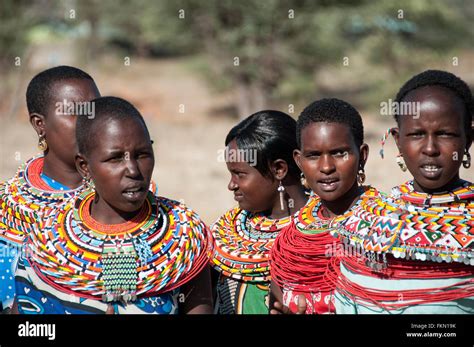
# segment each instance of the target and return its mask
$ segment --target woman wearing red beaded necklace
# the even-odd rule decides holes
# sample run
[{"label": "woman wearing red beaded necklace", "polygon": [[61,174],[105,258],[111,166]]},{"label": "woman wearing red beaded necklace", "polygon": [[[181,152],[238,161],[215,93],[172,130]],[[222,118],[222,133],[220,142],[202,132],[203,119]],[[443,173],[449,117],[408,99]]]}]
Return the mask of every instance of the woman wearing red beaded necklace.
[{"label": "woman wearing red beaded necklace", "polygon": [[156,196],[149,188],[154,162],[152,142],[143,118],[135,107],[123,99],[112,97],[94,99],[95,115],[92,119],[78,118],[76,133],[79,152],[76,156],[76,167],[86,181],[92,180],[94,187],[86,187],[78,196],[46,216],[43,228],[34,228],[25,244],[26,256],[20,263],[15,277],[18,296],[18,309],[20,313],[40,314],[45,313],[116,313],[147,313],[164,314],[187,313],[212,313],[212,303],[208,264],[209,240],[208,229],[194,211],[176,201]]},{"label": "woman wearing red beaded necklace", "polygon": [[440,313],[474,313],[474,256],[473,250],[474,230],[474,185],[461,179],[459,174],[460,166],[470,168],[471,123],[473,108],[473,99],[468,86],[460,79],[449,72],[429,70],[411,78],[400,90],[395,102],[409,102],[416,106],[417,111],[407,114],[394,114],[398,127],[392,129],[400,154],[398,160],[400,167],[413,175],[413,180],[394,188],[389,199],[380,199],[362,206],[353,214],[358,217],[343,223],[339,233],[346,244],[359,247],[362,251],[362,258],[348,257],[341,262],[341,273],[337,281],[336,313]]},{"label": "woman wearing red beaded necklace", "polygon": [[323,99],[314,102],[304,109],[297,121],[297,138],[299,149],[294,152],[295,161],[302,171],[309,186],[316,195],[300,211],[294,222],[280,232],[271,253],[272,296],[276,301],[270,313],[292,312],[318,314],[334,312],[333,295],[334,285],[325,278],[328,271],[332,271],[330,267],[331,259],[339,257],[340,246],[331,233],[338,217],[344,214],[360,201],[378,194],[374,189],[361,186],[365,179],[364,167],[368,156],[368,146],[363,141],[363,126],[361,116],[350,104],[338,99]]}]

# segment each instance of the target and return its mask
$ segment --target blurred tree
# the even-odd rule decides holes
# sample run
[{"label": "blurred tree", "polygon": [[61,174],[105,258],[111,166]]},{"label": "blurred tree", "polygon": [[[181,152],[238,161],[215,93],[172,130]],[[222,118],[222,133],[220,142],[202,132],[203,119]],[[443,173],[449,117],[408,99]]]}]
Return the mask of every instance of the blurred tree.
[{"label": "blurred tree", "polygon": [[[215,0],[204,2],[193,0],[183,0],[172,3],[168,2],[163,9],[169,16],[173,15],[181,22],[180,31],[174,35],[193,35],[195,43],[209,55],[214,75],[229,79],[236,91],[238,114],[242,117],[267,107],[270,100],[279,98],[279,84],[296,72],[311,73],[313,69],[329,61],[340,54],[343,48],[343,42],[339,32],[337,17],[335,22],[323,21],[323,16],[319,16],[335,7],[336,1],[311,1],[301,0],[289,2],[274,0],[260,1],[256,0],[246,1]],[[333,41],[330,37],[341,38],[341,42]],[[342,1],[343,5],[352,1]]]},{"label": "blurred tree", "polygon": [[[369,0],[296,0],[285,2],[277,0],[210,0],[205,2],[197,0],[156,1],[148,0],[80,0],[39,0],[32,2],[21,0],[3,0],[0,4],[0,70],[12,62],[12,58],[25,49],[29,30],[38,24],[47,25],[57,31],[82,33],[84,48],[77,50],[86,57],[86,61],[94,60],[112,46],[119,47],[128,54],[155,57],[189,54],[204,54],[208,66],[209,78],[213,84],[228,86],[234,91],[238,113],[242,117],[271,105],[310,100],[327,92],[337,97],[337,90],[346,92],[350,101],[359,98],[358,92],[377,96],[386,93],[386,83],[397,84],[422,66],[428,65],[459,49],[470,45],[474,36],[474,26],[468,24],[474,13],[473,3],[460,0],[407,0],[374,2]],[[72,8],[77,9],[76,20],[69,20],[65,14]],[[351,59],[350,69],[343,69],[346,57]],[[351,83],[359,87],[359,91],[350,88]],[[87,34],[83,35],[82,29],[85,24]],[[336,88],[326,88],[331,82]]]},{"label": "blurred tree", "polygon": [[[167,32],[167,36],[186,43],[185,37],[192,37],[195,43],[189,48],[206,51],[215,77],[229,79],[235,89],[239,115],[243,117],[267,106],[270,101],[293,97],[314,98],[318,88],[314,85],[315,74],[326,66],[343,67],[345,56],[361,55],[368,65],[383,66],[389,71],[387,79],[404,77],[426,63],[426,56],[433,58],[465,44],[470,30],[464,19],[464,7],[468,6],[456,0],[440,1],[421,0],[417,1],[403,0],[395,2],[386,1],[380,2],[361,0],[334,1],[330,0],[297,0],[289,2],[274,0],[249,0],[236,2],[229,0],[213,0],[204,2],[197,0],[180,0],[172,2],[165,2],[160,5],[159,13],[147,26],[147,32]],[[366,82],[379,83],[379,79],[369,75]],[[176,22],[171,26],[163,26],[159,22]]]},{"label": "blurred tree", "polygon": [[8,68],[15,66],[15,57],[21,57],[27,44],[27,35],[32,14],[30,10],[28,13],[29,2],[24,0],[4,0],[0,2],[0,47],[1,51],[0,60],[0,71],[4,72]]}]

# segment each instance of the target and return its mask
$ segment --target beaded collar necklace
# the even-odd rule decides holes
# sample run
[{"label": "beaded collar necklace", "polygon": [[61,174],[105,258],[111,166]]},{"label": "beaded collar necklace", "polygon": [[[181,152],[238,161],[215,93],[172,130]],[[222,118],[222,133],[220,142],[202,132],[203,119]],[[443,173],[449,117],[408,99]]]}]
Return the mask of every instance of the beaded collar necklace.
[{"label": "beaded collar necklace", "polygon": [[214,242],[214,248],[211,259],[211,265],[219,272],[228,277],[247,282],[266,282],[270,281],[269,260],[270,251],[273,245],[274,241],[280,230],[289,225],[297,214],[279,219],[271,219],[260,213],[255,214],[237,207],[228,211],[220,218],[215,222],[211,228]]},{"label": "beaded collar necklace", "polygon": [[20,166],[13,178],[6,182],[1,186],[0,197],[0,206],[3,211],[0,221],[0,223],[5,226],[1,228],[0,237],[15,243],[22,242],[24,235],[31,229],[33,224],[38,223],[41,229],[42,216],[48,210],[54,208],[59,205],[72,198],[80,191],[80,187],[76,189],[58,191],[54,190],[45,183],[41,177],[44,161],[43,155],[41,155],[32,158]]},{"label": "beaded collar necklace", "polygon": [[19,189],[24,190],[32,195],[37,199],[52,202],[60,200],[62,201],[71,197],[76,194],[79,188],[61,191],[57,191],[48,186],[41,177],[44,163],[44,156],[38,156],[31,159],[21,166],[16,175],[16,185]]},{"label": "beaded collar necklace", "polygon": [[474,199],[474,185],[466,181],[461,180],[459,187],[453,191],[436,193],[436,194],[421,193],[414,190],[414,185],[413,181],[409,181],[392,189],[392,197],[399,198],[406,202],[417,205],[430,206],[440,204],[470,200]]},{"label": "beaded collar necklace", "polygon": [[27,244],[31,255],[29,260],[36,273],[46,282],[61,291],[86,298],[90,298],[106,302],[119,301],[126,303],[134,300],[139,296],[153,295],[175,289],[188,281],[198,273],[208,261],[207,237],[207,229],[195,213],[176,202],[162,197],[157,198],[150,191],[143,207],[131,221],[116,225],[105,225],[93,220],[88,209],[94,198],[95,193],[87,191],[76,197],[75,201],[64,205],[60,209],[52,211],[45,219],[45,226],[43,230],[34,230]]},{"label": "beaded collar necklace", "polygon": [[359,197],[357,201],[342,215],[329,218],[323,216],[321,207],[322,205],[321,200],[316,195],[311,197],[309,201],[299,212],[295,220],[296,227],[300,232],[310,234],[315,234],[328,231],[334,236],[337,229],[337,224],[351,214],[354,209],[364,200],[377,196],[379,193],[374,187],[363,187],[364,191]]},{"label": "beaded collar necklace", "polygon": [[[359,208],[355,210],[353,218],[345,221],[343,226],[339,231],[343,238],[344,243],[359,248],[364,252],[369,252],[374,258],[377,254],[386,253],[392,253],[395,258],[441,262],[461,262],[467,265],[474,265],[474,203],[470,197],[473,186],[466,182],[451,195],[446,193],[429,196],[416,193],[414,200],[410,194],[413,190],[411,182],[395,188],[392,192],[392,196],[362,202]],[[429,197],[431,206],[424,205]],[[420,205],[410,201],[419,201]],[[432,201],[443,201],[436,204]],[[452,201],[443,202],[449,199]]]}]

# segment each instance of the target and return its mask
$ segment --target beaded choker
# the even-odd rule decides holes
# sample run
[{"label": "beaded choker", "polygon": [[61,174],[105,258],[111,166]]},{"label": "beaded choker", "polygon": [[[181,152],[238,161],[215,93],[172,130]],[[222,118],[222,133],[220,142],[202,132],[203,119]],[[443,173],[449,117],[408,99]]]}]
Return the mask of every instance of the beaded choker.
[{"label": "beaded choker", "polygon": [[430,206],[438,204],[444,204],[454,202],[466,201],[474,199],[474,185],[461,179],[460,187],[453,191],[447,192],[442,192],[434,194],[420,193],[415,191],[413,181],[409,181],[392,189],[392,198],[400,199],[406,202],[417,205]]},{"label": "beaded choker", "polygon": [[[463,187],[449,194],[435,195],[429,197],[418,194],[412,195],[412,186],[410,182],[394,189],[395,194],[388,198],[383,197],[363,202],[354,212],[353,216],[345,220],[339,230],[344,243],[352,247],[360,248],[364,252],[372,253],[372,257],[385,253],[391,253],[396,258],[441,262],[459,262],[469,265],[474,265],[474,203],[470,197],[472,190],[469,185],[463,183]],[[452,200],[447,203],[436,203],[432,201],[445,201],[449,196]],[[429,198],[430,206],[425,205]],[[419,204],[411,201],[421,202]]]},{"label": "beaded choker", "polygon": [[83,199],[78,199],[77,201],[78,205],[75,211],[77,218],[81,220],[86,228],[92,230],[97,230],[104,234],[111,235],[115,235],[125,233],[132,233],[142,227],[151,217],[151,208],[148,200],[147,199],[135,216],[129,221],[118,224],[104,224],[93,219],[90,213],[93,200],[95,194],[89,194]]},{"label": "beaded choker", "polygon": [[334,218],[326,218],[322,215],[321,210],[321,203],[320,199],[316,197],[312,197],[308,202],[299,212],[295,221],[295,225],[298,230],[303,233],[308,234],[316,234],[329,231],[333,229],[332,224]]},{"label": "beaded choker", "polygon": [[89,212],[89,207],[95,196],[94,192],[83,192],[72,202],[64,205],[46,216],[44,229],[32,232],[27,244],[30,255],[29,262],[36,272],[44,281],[58,290],[86,298],[90,298],[106,302],[119,301],[126,303],[134,300],[139,296],[151,296],[172,290],[182,285],[194,277],[208,263],[208,230],[196,214],[176,201],[156,196],[149,192],[144,205],[132,221],[116,225],[105,225],[93,220]]},{"label": "beaded choker", "polygon": [[211,228],[214,243],[214,247],[211,259],[211,265],[219,272],[228,277],[248,282],[267,282],[270,280],[269,265],[269,260],[270,250],[279,231],[292,222],[294,216],[290,216],[280,219],[270,219],[261,214],[253,214],[237,207],[228,211],[220,218],[215,222]]}]

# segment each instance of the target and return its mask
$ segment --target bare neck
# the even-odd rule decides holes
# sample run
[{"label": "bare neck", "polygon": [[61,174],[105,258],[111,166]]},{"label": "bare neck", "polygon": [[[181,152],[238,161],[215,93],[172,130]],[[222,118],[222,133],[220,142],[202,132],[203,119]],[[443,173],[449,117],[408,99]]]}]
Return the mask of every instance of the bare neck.
[{"label": "bare neck", "polygon": [[47,176],[63,185],[64,185],[72,189],[74,189],[81,185],[82,181],[81,175],[77,172],[76,168],[66,164],[49,152],[45,154],[44,158],[43,173]]}]

